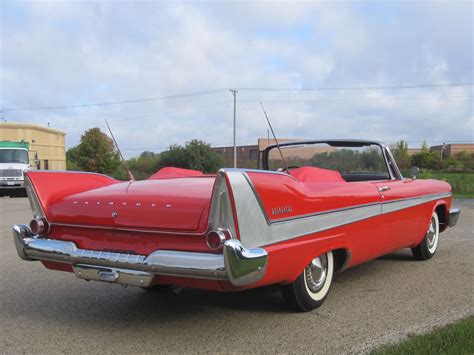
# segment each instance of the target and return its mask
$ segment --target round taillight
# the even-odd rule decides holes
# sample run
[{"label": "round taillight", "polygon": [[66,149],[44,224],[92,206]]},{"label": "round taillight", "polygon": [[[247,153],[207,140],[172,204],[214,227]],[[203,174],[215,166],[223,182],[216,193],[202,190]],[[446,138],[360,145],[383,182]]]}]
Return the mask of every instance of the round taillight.
[{"label": "round taillight", "polygon": [[224,232],[225,231],[212,231],[207,234],[206,239],[206,240],[208,247],[214,250],[218,249],[223,245],[226,240],[226,236]]},{"label": "round taillight", "polygon": [[37,218],[32,220],[31,220],[29,225],[31,230],[33,234],[42,234],[47,232],[48,230],[48,226],[47,221],[43,218]]}]

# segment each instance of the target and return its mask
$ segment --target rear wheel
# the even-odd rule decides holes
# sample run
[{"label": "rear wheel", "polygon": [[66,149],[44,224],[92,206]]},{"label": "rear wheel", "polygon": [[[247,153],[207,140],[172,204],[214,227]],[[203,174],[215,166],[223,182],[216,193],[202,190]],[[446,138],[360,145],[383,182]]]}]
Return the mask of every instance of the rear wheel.
[{"label": "rear wheel", "polygon": [[412,248],[412,252],[416,260],[427,260],[433,257],[436,252],[438,244],[439,234],[439,220],[438,216],[435,211],[432,216],[429,224],[428,229],[424,238],[420,244],[414,248]]},{"label": "rear wheel", "polygon": [[332,281],[334,270],[334,262],[332,252],[328,252],[313,259],[310,264],[306,267],[301,275],[292,283],[281,288],[285,300],[293,309],[300,311],[309,311],[322,305],[328,294]]}]

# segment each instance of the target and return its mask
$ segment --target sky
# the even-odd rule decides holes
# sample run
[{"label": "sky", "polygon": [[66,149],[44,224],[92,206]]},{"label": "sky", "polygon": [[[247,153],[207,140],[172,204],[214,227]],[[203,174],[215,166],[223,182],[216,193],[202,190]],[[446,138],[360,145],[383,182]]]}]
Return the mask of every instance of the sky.
[{"label": "sky", "polygon": [[[264,105],[278,137],[307,139],[346,138],[372,139],[390,143],[403,139],[412,147],[419,146],[424,139],[433,145],[443,142],[474,142],[474,43],[474,1],[343,1],[331,2],[213,1],[119,1],[18,1],[0,0],[0,108],[6,121],[35,123],[66,131],[66,147],[76,146],[85,130],[94,127],[106,129],[104,118],[108,119],[121,148],[127,157],[136,156],[144,150],[159,152],[174,144],[182,144],[192,139],[201,139],[214,146],[232,145],[233,101],[229,88],[237,88],[237,144],[253,144],[260,137],[266,137],[268,127],[259,102]],[[58,106],[80,106],[51,109]]]}]

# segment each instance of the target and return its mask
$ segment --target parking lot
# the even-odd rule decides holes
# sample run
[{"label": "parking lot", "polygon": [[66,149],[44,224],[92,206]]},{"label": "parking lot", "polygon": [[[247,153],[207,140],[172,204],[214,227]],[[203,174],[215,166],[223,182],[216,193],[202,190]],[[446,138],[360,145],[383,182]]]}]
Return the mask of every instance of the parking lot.
[{"label": "parking lot", "polygon": [[271,288],[228,294],[186,289],[178,296],[166,294],[154,294],[136,288],[79,280],[73,274],[47,270],[38,262],[26,262],[18,259],[11,236],[11,224],[26,223],[32,218],[28,202],[25,198],[0,198],[0,344],[2,353],[23,352],[121,353],[142,352],[275,352],[361,352],[383,343],[396,341],[409,333],[426,331],[434,327],[474,314],[474,200],[458,200],[453,204],[463,210],[457,226],[441,235],[437,255],[426,263],[413,260],[409,249],[394,253],[336,275],[329,297],[322,307],[310,313],[294,313],[285,307],[278,288]]}]

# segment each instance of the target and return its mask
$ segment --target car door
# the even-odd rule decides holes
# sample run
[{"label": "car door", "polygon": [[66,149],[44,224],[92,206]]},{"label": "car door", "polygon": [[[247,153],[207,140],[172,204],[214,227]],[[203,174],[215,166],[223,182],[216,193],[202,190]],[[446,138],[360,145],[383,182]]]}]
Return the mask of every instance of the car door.
[{"label": "car door", "polygon": [[373,182],[379,192],[381,199],[382,222],[381,231],[381,239],[383,243],[383,251],[387,252],[411,246],[418,236],[419,238],[421,218],[424,214],[422,205],[416,205],[416,198],[420,194],[413,179],[395,179],[391,180]]}]

